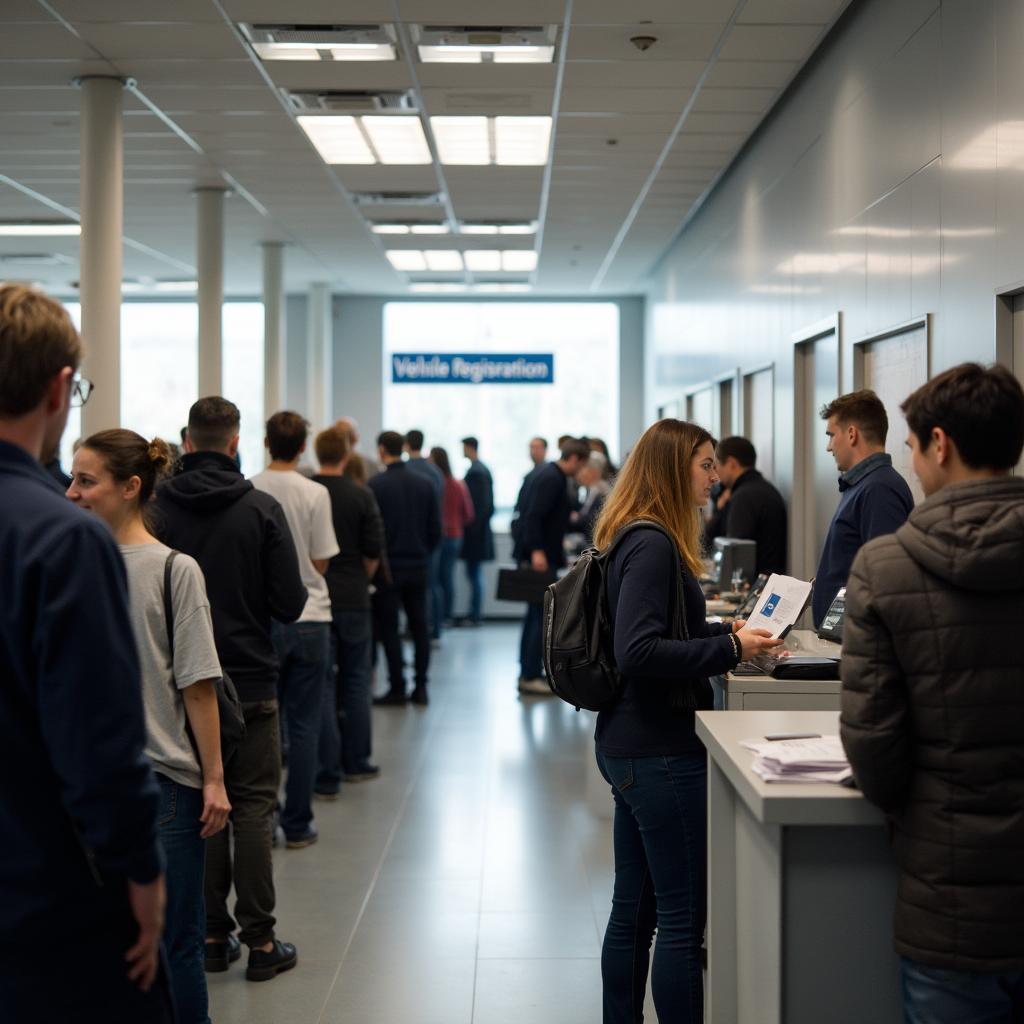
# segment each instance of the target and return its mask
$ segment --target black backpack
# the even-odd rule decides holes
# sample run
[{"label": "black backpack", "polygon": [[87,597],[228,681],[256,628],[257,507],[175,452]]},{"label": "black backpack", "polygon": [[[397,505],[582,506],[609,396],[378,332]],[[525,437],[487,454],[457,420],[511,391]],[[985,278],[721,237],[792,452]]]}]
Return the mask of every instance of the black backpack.
[{"label": "black backpack", "polygon": [[[579,710],[601,711],[610,708],[620,697],[624,683],[614,660],[612,623],[607,602],[607,569],[612,555],[623,538],[635,529],[646,528],[656,529],[670,539],[675,550],[675,541],[659,523],[647,520],[636,520],[624,526],[604,552],[591,547],[584,551],[568,573],[547,588],[544,598],[543,627],[544,631],[543,656],[549,684],[554,694]],[[681,569],[677,576],[676,615],[675,636],[687,639]]]},{"label": "black backpack", "polygon": [[[214,682],[218,706],[220,727],[222,763],[225,767],[246,733],[246,728],[242,707],[236,690],[230,678],[222,667],[222,677]],[[171,565],[178,552],[171,550],[164,564],[163,595],[166,625],[172,662],[174,650],[174,615],[172,597]],[[186,729],[201,766],[198,747],[186,716]]]}]

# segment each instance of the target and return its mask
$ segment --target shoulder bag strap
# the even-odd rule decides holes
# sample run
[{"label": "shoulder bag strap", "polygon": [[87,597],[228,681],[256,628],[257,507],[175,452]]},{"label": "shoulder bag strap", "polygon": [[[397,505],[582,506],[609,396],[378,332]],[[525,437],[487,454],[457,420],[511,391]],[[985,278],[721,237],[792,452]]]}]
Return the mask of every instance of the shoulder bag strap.
[{"label": "shoulder bag strap", "polygon": [[171,661],[173,667],[174,645],[174,615],[172,593],[172,564],[178,552],[172,549],[165,560],[163,576],[163,595],[165,618]]}]

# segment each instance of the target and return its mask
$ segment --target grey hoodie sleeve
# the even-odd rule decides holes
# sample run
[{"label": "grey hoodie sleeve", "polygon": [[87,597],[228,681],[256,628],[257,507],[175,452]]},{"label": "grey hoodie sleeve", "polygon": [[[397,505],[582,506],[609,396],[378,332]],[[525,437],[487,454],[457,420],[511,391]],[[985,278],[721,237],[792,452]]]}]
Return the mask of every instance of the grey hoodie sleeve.
[{"label": "grey hoodie sleeve", "polygon": [[908,688],[897,658],[891,634],[879,614],[875,581],[885,570],[885,550],[897,541],[890,536],[871,543],[859,552],[853,564],[847,586],[841,674],[842,678],[840,735],[858,785],[869,800],[886,811],[895,811],[906,802],[913,771],[913,759]]},{"label": "grey hoodie sleeve", "polygon": [[302,615],[308,595],[300,574],[297,552],[281,506],[275,499],[267,515],[265,531],[263,558],[265,591],[268,607],[273,618],[283,623],[295,622]]}]

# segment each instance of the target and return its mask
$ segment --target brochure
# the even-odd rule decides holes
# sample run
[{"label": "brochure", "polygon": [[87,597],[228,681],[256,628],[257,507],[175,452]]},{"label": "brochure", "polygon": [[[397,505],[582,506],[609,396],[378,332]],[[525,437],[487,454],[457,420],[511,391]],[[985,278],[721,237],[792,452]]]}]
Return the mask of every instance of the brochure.
[{"label": "brochure", "polygon": [[752,628],[760,628],[768,630],[774,638],[784,638],[799,618],[808,602],[812,587],[811,583],[787,576],[772,574],[765,585],[754,609],[747,621],[747,625]]}]

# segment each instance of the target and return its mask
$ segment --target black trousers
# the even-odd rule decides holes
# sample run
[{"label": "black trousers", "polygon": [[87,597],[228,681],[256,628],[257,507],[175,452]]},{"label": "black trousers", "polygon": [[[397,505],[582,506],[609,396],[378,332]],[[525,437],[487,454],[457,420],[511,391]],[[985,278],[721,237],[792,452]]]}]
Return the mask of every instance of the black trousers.
[{"label": "black trousers", "polygon": [[383,647],[388,666],[390,693],[405,694],[402,651],[399,630],[399,610],[404,609],[414,642],[415,658],[415,684],[417,688],[426,688],[427,684],[431,646],[427,614],[428,569],[426,565],[415,569],[391,568],[392,582],[379,586],[373,598],[374,623],[376,637]]}]

